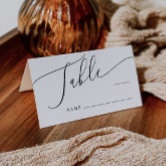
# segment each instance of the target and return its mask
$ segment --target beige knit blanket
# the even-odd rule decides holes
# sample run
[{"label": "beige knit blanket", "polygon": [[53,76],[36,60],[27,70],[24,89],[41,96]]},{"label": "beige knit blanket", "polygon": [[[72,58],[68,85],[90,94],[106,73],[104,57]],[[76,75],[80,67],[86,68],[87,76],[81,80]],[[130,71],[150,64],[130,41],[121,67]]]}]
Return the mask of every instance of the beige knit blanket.
[{"label": "beige knit blanket", "polygon": [[[152,5],[153,0],[114,0],[115,1],[120,1],[125,2],[130,4],[127,6],[120,6],[120,7],[113,3],[109,0],[98,0],[98,2],[110,19],[110,28],[111,32],[108,35],[105,45],[106,48],[120,46],[128,45],[133,44],[134,51],[136,58],[137,72],[138,70],[140,84],[143,91],[151,93],[156,96],[165,101],[166,101],[166,2],[164,2],[165,6],[164,9],[162,6],[154,7],[156,5]],[[148,5],[153,7],[140,10],[141,6],[144,5],[147,7],[146,1],[151,4]],[[160,3],[165,0],[160,0]],[[158,0],[156,0],[157,4]]]},{"label": "beige knit blanket", "polygon": [[113,128],[111,127],[98,130],[92,131],[87,132],[77,136],[68,140],[61,141],[40,146],[29,149],[24,149],[13,152],[5,153],[0,155],[0,165],[3,166],[33,166],[31,165],[40,166],[102,166],[166,166],[166,140],[155,140],[147,138],[143,136],[132,133],[119,128]]}]

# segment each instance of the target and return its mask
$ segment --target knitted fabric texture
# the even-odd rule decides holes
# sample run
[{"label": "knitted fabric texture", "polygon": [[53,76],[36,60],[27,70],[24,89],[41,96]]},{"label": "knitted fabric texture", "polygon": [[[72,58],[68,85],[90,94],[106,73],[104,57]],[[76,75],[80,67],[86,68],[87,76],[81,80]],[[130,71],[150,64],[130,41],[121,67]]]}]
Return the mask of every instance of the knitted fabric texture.
[{"label": "knitted fabric texture", "polygon": [[0,155],[0,165],[5,166],[13,166],[24,165],[28,166],[32,165],[39,166],[46,166],[44,165],[53,166],[90,166],[165,166],[166,160],[166,140],[156,140],[147,138],[143,136],[132,133],[119,128],[114,128],[110,127],[93,131],[86,132],[71,139],[48,144],[28,149],[24,149],[20,150],[14,152],[4,153]]},{"label": "knitted fabric texture", "polygon": [[[105,45],[106,48],[122,46],[129,45],[131,44],[133,46],[139,79],[142,91],[149,92],[163,100],[166,101],[166,7],[147,8],[142,10],[136,9],[138,5],[133,7],[129,6],[119,6],[113,3],[109,0],[97,0],[105,13],[110,19],[110,31],[107,37]],[[132,0],[134,5],[138,1]]]}]

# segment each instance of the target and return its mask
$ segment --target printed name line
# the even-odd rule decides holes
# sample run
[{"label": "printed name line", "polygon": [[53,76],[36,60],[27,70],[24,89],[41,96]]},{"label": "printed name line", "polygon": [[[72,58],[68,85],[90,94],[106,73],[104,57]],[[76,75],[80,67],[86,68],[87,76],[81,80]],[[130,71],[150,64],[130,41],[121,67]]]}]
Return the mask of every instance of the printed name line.
[{"label": "printed name line", "polygon": [[118,103],[131,100],[132,98],[133,97],[129,97],[129,98],[118,100],[108,102],[94,105],[84,107],[83,109],[88,109],[96,107],[100,107],[106,105]]}]

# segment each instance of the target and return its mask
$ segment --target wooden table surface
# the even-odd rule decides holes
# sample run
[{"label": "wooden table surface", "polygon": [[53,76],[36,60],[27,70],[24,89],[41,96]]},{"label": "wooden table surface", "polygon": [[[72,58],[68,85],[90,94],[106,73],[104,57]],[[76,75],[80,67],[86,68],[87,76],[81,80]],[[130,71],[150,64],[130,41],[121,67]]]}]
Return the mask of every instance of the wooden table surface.
[{"label": "wooden table surface", "polygon": [[149,94],[142,93],[143,98],[144,106],[140,108],[114,113],[92,118],[84,120],[77,121],[40,130],[38,123],[37,114],[33,91],[29,92],[19,93],[19,87],[22,77],[26,62],[28,58],[33,56],[25,50],[19,35],[17,35],[11,39],[7,42],[0,46],[0,152],[4,152],[18,149],[26,147],[30,147],[41,144],[58,140],[67,139],[86,131],[110,126],[114,126],[119,127],[150,137],[160,139],[166,138],[166,103],[155,97]]}]

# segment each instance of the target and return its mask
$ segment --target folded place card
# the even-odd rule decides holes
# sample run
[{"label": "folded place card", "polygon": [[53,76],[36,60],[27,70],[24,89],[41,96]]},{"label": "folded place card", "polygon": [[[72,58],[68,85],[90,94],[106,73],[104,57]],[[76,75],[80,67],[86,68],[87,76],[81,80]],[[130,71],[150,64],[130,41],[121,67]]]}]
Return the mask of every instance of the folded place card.
[{"label": "folded place card", "polygon": [[134,58],[131,45],[126,47],[122,47],[99,50],[76,53],[49,57],[29,59],[26,66],[20,88],[20,91],[24,91],[33,89],[34,91],[38,115],[39,123],[41,128],[52,126],[58,124],[64,123],[96,116],[142,106],[142,102],[139,87]]}]

